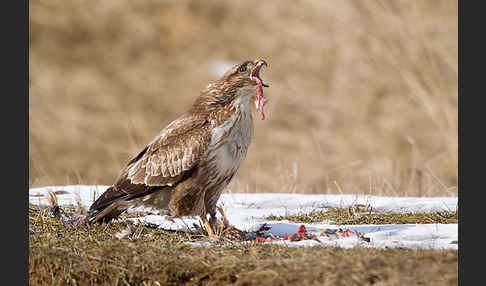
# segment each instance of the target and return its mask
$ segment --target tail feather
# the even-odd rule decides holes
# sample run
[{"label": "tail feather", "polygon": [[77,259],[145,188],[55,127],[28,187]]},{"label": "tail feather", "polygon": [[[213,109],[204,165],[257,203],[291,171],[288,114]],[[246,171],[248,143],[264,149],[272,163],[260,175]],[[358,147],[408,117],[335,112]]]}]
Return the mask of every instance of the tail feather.
[{"label": "tail feather", "polygon": [[90,224],[97,223],[95,222],[103,223],[107,223],[116,218],[122,213],[127,210],[129,206],[127,205],[125,199],[121,198],[116,202],[115,202],[108,206],[103,208],[104,209],[99,209],[89,210],[87,219]]},{"label": "tail feather", "polygon": [[127,205],[127,195],[118,191],[112,186],[111,186],[91,205],[89,210],[87,219],[90,224],[98,222],[106,223],[117,217],[127,209],[128,209],[129,205]]},{"label": "tail feather", "polygon": [[87,220],[89,224],[100,223],[107,223],[116,218],[128,208],[118,209],[120,208],[115,208],[112,206],[106,208],[101,211],[96,210],[94,211],[90,211],[88,214]]},{"label": "tail feather", "polygon": [[156,186],[146,186],[142,184],[127,184],[126,186],[130,191],[130,192],[123,188],[118,188],[114,186],[109,187],[90,207],[87,218],[90,224],[97,222],[108,222],[117,217],[131,206],[134,204],[134,199],[149,195],[162,189],[162,187]]}]

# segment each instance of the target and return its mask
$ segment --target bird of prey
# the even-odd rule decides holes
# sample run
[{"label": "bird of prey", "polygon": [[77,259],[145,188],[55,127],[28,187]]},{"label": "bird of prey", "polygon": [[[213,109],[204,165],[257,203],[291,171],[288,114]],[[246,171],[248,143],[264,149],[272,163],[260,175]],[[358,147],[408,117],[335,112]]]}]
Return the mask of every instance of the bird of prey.
[{"label": "bird of prey", "polygon": [[[207,86],[196,99],[188,111],[165,127],[158,135],[121,170],[117,179],[90,207],[87,217],[89,223],[108,222],[132,206],[145,206],[169,211],[170,217],[199,216],[209,236],[215,236],[212,227],[216,222],[216,204],[223,190],[233,178],[247,154],[253,135],[253,119],[251,109],[252,98],[263,121],[265,117],[263,87],[269,87],[260,77],[260,68],[267,65],[266,61],[259,59],[254,61],[246,61],[233,67],[220,78]],[[206,218],[209,213],[210,219]]]}]

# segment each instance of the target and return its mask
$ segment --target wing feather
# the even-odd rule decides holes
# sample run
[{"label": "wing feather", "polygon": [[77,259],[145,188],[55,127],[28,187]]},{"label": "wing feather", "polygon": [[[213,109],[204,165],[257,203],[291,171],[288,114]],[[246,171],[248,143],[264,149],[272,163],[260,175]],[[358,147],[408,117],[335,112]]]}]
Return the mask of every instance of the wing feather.
[{"label": "wing feather", "polygon": [[137,184],[145,183],[149,186],[163,186],[169,184],[175,184],[182,174],[195,166],[208,147],[211,137],[211,133],[207,125],[207,121],[193,116],[183,116],[170,124],[150,143],[145,152],[136,160],[131,161],[127,168],[127,177],[132,183]]},{"label": "wing feather", "polygon": [[182,181],[186,178],[191,175],[194,168],[202,158],[211,140],[211,132],[205,119],[196,117],[196,115],[184,115],[170,124],[145,148],[140,153],[127,163],[125,167],[120,173],[114,184],[109,188],[91,205],[90,210],[94,214],[98,213],[109,206],[116,203],[121,200],[128,200],[146,195],[158,190],[165,189],[170,192],[171,187]]}]

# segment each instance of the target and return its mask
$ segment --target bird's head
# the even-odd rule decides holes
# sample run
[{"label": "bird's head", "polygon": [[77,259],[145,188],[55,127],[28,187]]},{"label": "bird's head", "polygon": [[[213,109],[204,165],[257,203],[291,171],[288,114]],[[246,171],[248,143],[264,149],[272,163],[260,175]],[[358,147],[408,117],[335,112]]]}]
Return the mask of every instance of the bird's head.
[{"label": "bird's head", "polygon": [[263,109],[264,101],[263,87],[269,87],[269,85],[260,78],[260,70],[262,66],[268,66],[267,61],[260,59],[253,61],[248,61],[235,65],[230,69],[217,81],[209,85],[205,91],[206,94],[211,95],[219,102],[223,104],[233,103],[237,100],[248,100],[255,94],[255,106],[261,115],[262,121],[264,118],[264,113]]}]

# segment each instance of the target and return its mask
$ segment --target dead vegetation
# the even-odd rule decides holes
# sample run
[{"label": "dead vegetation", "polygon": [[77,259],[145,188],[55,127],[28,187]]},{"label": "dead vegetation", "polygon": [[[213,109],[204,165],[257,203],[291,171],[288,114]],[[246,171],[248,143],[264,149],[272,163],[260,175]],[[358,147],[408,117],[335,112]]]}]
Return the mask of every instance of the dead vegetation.
[{"label": "dead vegetation", "polygon": [[329,207],[324,211],[322,210],[316,210],[309,213],[302,213],[294,215],[276,216],[269,216],[265,219],[272,220],[286,220],[294,222],[310,223],[315,222],[331,221],[335,224],[340,225],[349,225],[372,224],[378,225],[385,224],[433,224],[437,223],[446,224],[458,224],[458,215],[457,211],[443,211],[431,213],[410,212],[406,213],[382,213],[376,212],[368,206],[360,205],[350,207],[345,208]]},{"label": "dead vegetation", "polygon": [[[29,238],[29,285],[298,285],[457,285],[458,251],[360,248],[346,249],[330,247],[297,248],[254,243],[246,245],[199,247],[191,247],[184,242],[199,241],[205,239],[191,234],[166,231],[148,227],[140,226],[127,236],[120,239],[113,236],[127,229],[125,223],[118,222],[102,225],[94,225],[88,228],[68,228],[61,220],[52,218],[50,214],[50,209],[31,205],[29,209],[29,224],[31,231]],[[78,207],[62,207],[67,214],[79,214]]]},{"label": "dead vegetation", "polygon": [[458,85],[457,0],[426,1],[306,1],[297,10],[294,1],[128,1],[108,0],[95,4],[88,1],[34,0],[29,2],[30,31],[29,164],[29,186],[76,184],[111,184],[124,164],[146,144],[168,123],[184,111],[203,87],[216,76],[213,70],[215,61],[240,61],[244,59],[264,58],[271,64],[261,75],[271,86],[267,91],[267,120],[256,120],[255,135],[248,157],[229,190],[235,192],[361,193],[396,196],[457,196],[457,119]]}]

